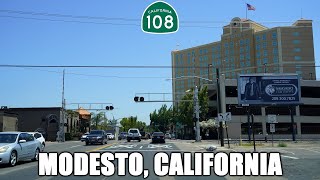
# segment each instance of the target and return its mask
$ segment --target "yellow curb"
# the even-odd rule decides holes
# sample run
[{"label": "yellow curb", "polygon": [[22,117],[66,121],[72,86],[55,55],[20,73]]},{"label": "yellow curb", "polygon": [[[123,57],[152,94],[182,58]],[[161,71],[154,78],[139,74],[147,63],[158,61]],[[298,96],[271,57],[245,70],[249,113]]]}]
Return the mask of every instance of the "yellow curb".
[{"label": "yellow curb", "polygon": [[85,152],[90,152],[97,151],[103,149],[107,147],[109,147],[117,143],[111,143],[113,144],[109,144],[93,149]]}]

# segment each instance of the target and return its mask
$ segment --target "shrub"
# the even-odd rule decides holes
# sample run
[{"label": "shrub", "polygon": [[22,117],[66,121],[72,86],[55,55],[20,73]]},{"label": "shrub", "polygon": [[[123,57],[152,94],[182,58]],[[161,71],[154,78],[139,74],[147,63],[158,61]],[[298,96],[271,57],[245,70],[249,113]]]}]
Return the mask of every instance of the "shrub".
[{"label": "shrub", "polygon": [[287,144],[283,142],[279,142],[278,145],[278,147],[287,147]]},{"label": "shrub", "polygon": [[72,140],[72,136],[71,133],[65,133],[65,140],[68,141]]}]

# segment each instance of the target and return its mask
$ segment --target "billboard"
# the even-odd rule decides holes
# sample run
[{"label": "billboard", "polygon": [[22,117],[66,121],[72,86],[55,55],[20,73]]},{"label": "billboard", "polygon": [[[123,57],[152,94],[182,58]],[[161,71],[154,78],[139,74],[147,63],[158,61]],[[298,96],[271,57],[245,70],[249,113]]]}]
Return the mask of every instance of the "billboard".
[{"label": "billboard", "polygon": [[296,74],[240,74],[238,77],[238,104],[241,105],[286,105],[284,104],[290,105],[301,104],[300,77]]}]

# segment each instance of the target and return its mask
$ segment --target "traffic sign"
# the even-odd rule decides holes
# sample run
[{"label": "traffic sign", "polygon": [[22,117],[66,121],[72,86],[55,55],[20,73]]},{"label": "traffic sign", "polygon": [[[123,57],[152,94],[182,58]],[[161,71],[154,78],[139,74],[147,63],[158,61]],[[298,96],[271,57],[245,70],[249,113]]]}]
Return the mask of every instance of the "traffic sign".
[{"label": "traffic sign", "polygon": [[275,124],[270,124],[270,132],[273,133],[275,132]]},{"label": "traffic sign", "polygon": [[277,123],[277,120],[276,115],[268,115],[267,120],[268,123]]},{"label": "traffic sign", "polygon": [[219,113],[218,118],[218,119],[220,122],[223,121],[231,121],[231,112],[226,112],[228,113]]}]

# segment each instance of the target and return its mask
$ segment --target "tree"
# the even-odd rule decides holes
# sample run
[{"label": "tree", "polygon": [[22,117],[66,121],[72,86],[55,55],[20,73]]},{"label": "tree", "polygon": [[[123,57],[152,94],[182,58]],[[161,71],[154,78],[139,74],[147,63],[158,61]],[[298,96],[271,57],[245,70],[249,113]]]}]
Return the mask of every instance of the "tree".
[{"label": "tree", "polygon": [[103,122],[107,121],[106,116],[105,118],[105,114],[104,112],[100,112],[96,114],[92,113],[91,116],[92,116],[91,121],[91,127],[92,125],[95,129],[100,129],[101,127],[99,128],[99,125]]},{"label": "tree", "polygon": [[139,121],[138,122],[137,117],[129,116],[131,117],[124,118],[123,117],[121,121],[120,122],[121,126],[122,126],[121,130],[126,132],[127,131],[131,128],[137,128],[142,131],[147,126],[145,122]]}]

